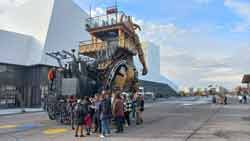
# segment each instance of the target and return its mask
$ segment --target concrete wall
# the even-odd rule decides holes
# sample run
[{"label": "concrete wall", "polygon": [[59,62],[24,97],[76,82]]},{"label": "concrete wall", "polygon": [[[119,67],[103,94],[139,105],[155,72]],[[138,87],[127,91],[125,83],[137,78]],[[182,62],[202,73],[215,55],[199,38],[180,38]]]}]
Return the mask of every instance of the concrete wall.
[{"label": "concrete wall", "polygon": [[78,49],[79,47],[79,42],[84,40],[88,40],[90,39],[89,34],[85,29],[85,21],[88,16],[85,12],[81,9],[71,0],[55,0],[53,11],[52,10],[52,15],[48,32],[45,47],[43,54],[42,63],[43,64],[57,65],[57,62],[44,54],[47,52],[58,51],[63,50]]}]

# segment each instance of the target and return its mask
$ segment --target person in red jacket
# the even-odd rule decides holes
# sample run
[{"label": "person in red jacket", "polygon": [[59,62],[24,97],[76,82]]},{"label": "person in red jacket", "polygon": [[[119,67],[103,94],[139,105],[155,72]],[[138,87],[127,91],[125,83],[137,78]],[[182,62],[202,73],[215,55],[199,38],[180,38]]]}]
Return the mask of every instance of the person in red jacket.
[{"label": "person in red jacket", "polygon": [[117,95],[114,102],[114,111],[113,111],[116,123],[117,129],[116,133],[122,133],[124,129],[123,129],[124,113],[124,104],[122,99],[120,95]]}]

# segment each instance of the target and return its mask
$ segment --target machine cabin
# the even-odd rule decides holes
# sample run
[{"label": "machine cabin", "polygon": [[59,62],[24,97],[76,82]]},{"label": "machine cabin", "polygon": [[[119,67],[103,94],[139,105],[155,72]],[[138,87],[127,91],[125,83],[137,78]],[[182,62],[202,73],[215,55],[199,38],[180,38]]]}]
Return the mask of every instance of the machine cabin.
[{"label": "machine cabin", "polygon": [[135,31],[135,30],[140,27],[133,23],[132,18],[121,12],[120,13],[116,7],[111,7],[106,9],[106,15],[94,17],[89,17],[91,18],[87,19],[86,30],[90,33],[91,37],[91,41],[86,41],[80,42],[80,54],[81,54],[98,59],[102,56],[102,61],[104,57],[106,60],[110,59],[114,55],[115,55],[117,50],[122,50],[132,55],[136,55],[137,53],[136,47],[139,41],[137,40],[138,36]]}]

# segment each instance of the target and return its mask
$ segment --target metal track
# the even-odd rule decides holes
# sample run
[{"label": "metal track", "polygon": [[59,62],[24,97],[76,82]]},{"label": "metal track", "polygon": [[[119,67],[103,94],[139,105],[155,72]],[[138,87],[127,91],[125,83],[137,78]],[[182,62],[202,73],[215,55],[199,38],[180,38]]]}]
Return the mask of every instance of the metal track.
[{"label": "metal track", "polygon": [[105,85],[105,88],[109,88],[111,85],[113,79],[114,79],[116,72],[119,67],[123,65],[126,66],[127,65],[127,61],[125,60],[119,60],[121,61],[117,62],[109,73],[109,75],[107,81]]}]

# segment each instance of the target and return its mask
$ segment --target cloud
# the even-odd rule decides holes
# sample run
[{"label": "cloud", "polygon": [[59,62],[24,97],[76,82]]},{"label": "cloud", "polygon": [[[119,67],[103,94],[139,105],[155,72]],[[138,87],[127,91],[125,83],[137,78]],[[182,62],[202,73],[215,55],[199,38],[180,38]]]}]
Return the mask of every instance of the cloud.
[{"label": "cloud", "polygon": [[210,84],[217,84],[222,85],[228,88],[232,88],[240,83],[242,75],[250,70],[250,67],[246,65],[250,58],[245,52],[250,49],[250,44],[248,40],[243,43],[240,41],[235,41],[231,42],[227,40],[224,41],[215,37],[208,36],[204,36],[206,33],[206,29],[202,29],[198,32],[194,32],[193,29],[183,29],[172,23],[162,25],[140,21],[143,31],[140,33],[143,40],[150,41],[160,46],[161,46],[161,72],[166,76],[175,82],[181,87],[206,87]]},{"label": "cloud", "polygon": [[[215,33],[205,27],[197,27],[183,28],[172,22],[170,22],[163,24],[141,20],[142,19],[133,18],[133,20],[141,26],[142,30],[139,34],[142,41],[149,41],[161,47],[161,71],[164,76],[177,83],[181,87],[206,87],[210,84],[214,84],[214,83],[225,86],[228,88],[232,88],[240,83],[242,75],[250,70],[250,69],[247,65],[250,59],[250,56],[245,53],[250,51],[250,45],[249,41],[236,41],[238,40],[231,41],[227,39],[218,38],[214,35]],[[98,14],[105,14],[104,10],[100,8],[95,8],[93,13]]]},{"label": "cloud", "polygon": [[139,20],[135,19],[134,21],[139,24],[142,28],[142,30],[139,34],[141,38],[141,40],[144,40],[153,42],[158,45],[162,45],[165,44],[165,46],[172,46],[178,38],[182,37],[187,31],[176,26],[175,24],[171,23],[163,24],[159,24],[148,22],[142,21],[144,20]]},{"label": "cloud", "polygon": [[229,8],[236,14],[241,18],[241,21],[235,24],[232,30],[234,32],[246,32],[246,31],[250,32],[250,2],[243,1],[237,0],[224,0],[224,5]]}]

